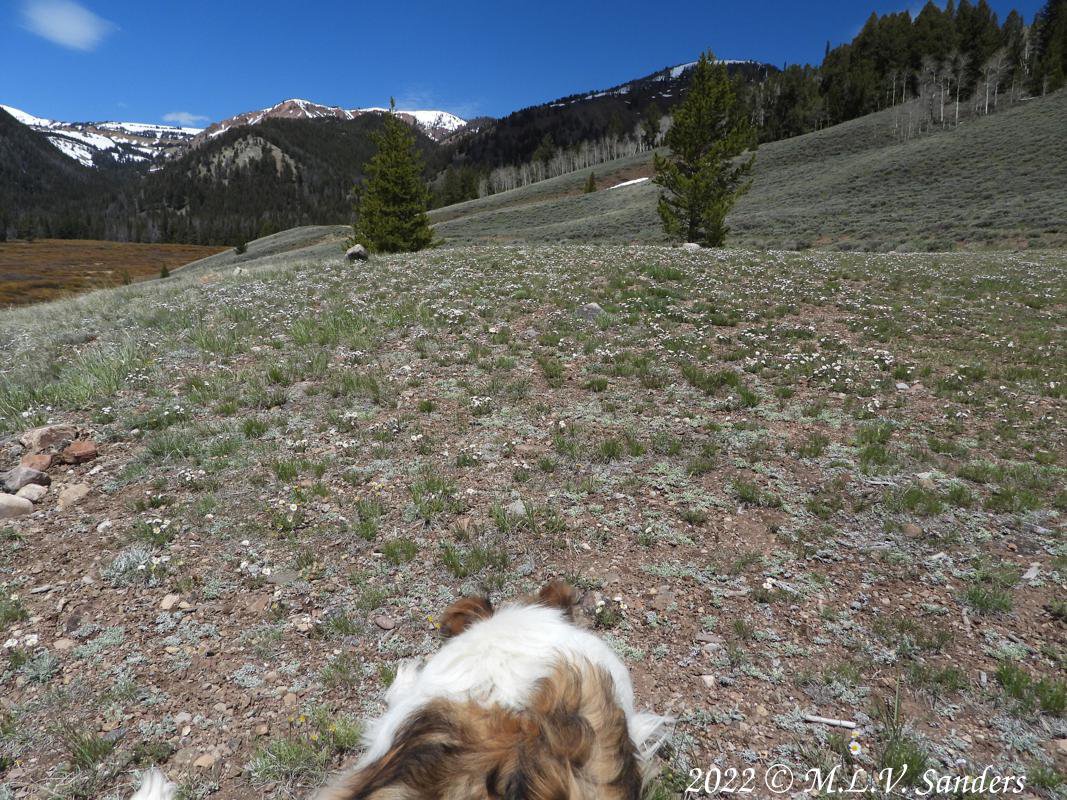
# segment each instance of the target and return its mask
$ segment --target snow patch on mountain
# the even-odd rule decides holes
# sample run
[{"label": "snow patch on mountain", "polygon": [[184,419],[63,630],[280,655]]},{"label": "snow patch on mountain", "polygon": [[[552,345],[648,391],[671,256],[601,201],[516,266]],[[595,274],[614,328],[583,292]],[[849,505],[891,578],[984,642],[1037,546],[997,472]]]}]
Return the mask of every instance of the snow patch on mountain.
[{"label": "snow patch on mountain", "polygon": [[198,128],[183,128],[162,124],[116,121],[92,122],[64,122],[38,117],[8,105],[0,105],[1,108],[21,123],[45,135],[49,142],[64,154],[86,166],[94,166],[94,156],[103,154],[117,162],[146,161],[168,154],[186,143],[202,131]]}]

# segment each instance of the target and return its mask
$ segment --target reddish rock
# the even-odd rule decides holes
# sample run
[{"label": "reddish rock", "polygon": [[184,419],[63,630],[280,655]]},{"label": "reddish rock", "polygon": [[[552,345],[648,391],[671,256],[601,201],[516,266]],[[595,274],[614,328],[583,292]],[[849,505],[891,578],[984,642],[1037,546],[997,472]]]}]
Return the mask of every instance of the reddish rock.
[{"label": "reddish rock", "polygon": [[77,440],[65,448],[60,454],[59,458],[63,463],[72,464],[78,464],[87,462],[97,458],[98,454],[96,443],[91,440]]},{"label": "reddish rock", "polygon": [[28,453],[51,452],[58,451],[70,444],[77,435],[77,428],[72,425],[64,425],[60,424],[37,428],[27,432],[20,437],[20,442]]},{"label": "reddish rock", "polygon": [[46,472],[51,467],[53,460],[53,455],[44,453],[37,453],[24,455],[20,461],[20,465],[42,472]]}]

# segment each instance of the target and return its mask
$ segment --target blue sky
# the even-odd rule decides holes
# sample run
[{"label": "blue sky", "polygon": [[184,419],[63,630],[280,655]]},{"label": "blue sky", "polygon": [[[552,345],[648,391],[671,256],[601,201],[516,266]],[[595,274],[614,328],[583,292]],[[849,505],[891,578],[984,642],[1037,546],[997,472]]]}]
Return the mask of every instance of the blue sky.
[{"label": "blue sky", "polygon": [[[919,0],[743,0],[614,0],[610,2],[539,0],[477,0],[362,2],[358,0],[260,0],[256,3],[233,0],[0,0],[0,102],[43,117],[77,121],[109,119],[155,122],[170,119],[202,124],[293,97],[349,107],[384,105],[393,94],[402,108],[440,108],[467,117],[480,114],[497,115],[564,95],[610,85],[692,59],[709,46],[721,58],[749,58],[777,63],[820,62],[827,39],[835,44],[853,37],[873,9],[882,12],[922,8]],[[1014,6],[1030,21],[1042,0],[990,0],[1002,19]]]}]

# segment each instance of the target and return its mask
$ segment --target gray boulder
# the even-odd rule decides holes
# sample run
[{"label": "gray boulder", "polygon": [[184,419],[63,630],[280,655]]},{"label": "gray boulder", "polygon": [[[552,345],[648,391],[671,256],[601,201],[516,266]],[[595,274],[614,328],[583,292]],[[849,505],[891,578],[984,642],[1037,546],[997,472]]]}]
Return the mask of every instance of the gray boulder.
[{"label": "gray boulder", "polygon": [[34,508],[33,503],[26,499],[7,494],[0,494],[0,519],[10,519],[25,515],[33,512]]},{"label": "gray boulder", "polygon": [[51,480],[47,474],[27,466],[20,465],[0,475],[4,491],[13,495],[25,486],[30,484],[49,485]]},{"label": "gray boulder", "polygon": [[356,244],[347,250],[345,254],[346,259],[351,262],[356,260],[365,261],[369,259],[369,253],[365,247],[361,244]]},{"label": "gray boulder", "polygon": [[605,313],[603,308],[598,304],[594,302],[590,302],[579,307],[576,314],[582,319],[588,321],[594,321],[600,316]]},{"label": "gray boulder", "polygon": [[681,245],[681,249],[687,252],[698,252],[702,249],[700,245],[692,242],[688,242]]}]

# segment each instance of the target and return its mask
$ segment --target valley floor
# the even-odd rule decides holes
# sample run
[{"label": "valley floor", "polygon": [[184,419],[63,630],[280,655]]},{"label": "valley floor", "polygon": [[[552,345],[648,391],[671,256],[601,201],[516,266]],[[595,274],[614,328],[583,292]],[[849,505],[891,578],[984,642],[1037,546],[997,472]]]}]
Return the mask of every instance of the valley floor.
[{"label": "valley floor", "polygon": [[0,243],[0,306],[28,304],[51,300],[78,292],[114,286],[146,278],[159,278],[163,269],[172,270],[189,262],[228,249],[217,246],[130,243],[90,240],[43,239],[32,241],[12,241]]},{"label": "valley floor", "polygon": [[[49,470],[51,486],[32,511],[0,526],[0,797],[129,797],[136,769],[158,762],[190,798],[300,797],[358,750],[359,718],[377,711],[399,661],[437,648],[436,616],[459,594],[486,591],[500,601],[563,575],[583,590],[582,616],[624,657],[634,674],[639,704],[680,718],[664,761],[658,797],[680,796],[692,767],[857,766],[1026,774],[1035,792],[1049,797],[1067,762],[1064,491],[1067,254],[1052,251],[1017,254],[887,255],[729,251],[688,252],[657,246],[479,246],[342,264],[334,241],[308,259],[274,237],[234,276],[229,255],[194,264],[171,278],[0,314],[3,469],[24,456],[18,437],[35,426],[67,422],[93,443]],[[840,730],[803,721],[807,713],[857,722],[858,755]]]}]

